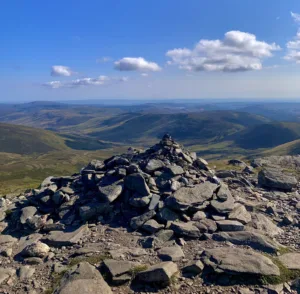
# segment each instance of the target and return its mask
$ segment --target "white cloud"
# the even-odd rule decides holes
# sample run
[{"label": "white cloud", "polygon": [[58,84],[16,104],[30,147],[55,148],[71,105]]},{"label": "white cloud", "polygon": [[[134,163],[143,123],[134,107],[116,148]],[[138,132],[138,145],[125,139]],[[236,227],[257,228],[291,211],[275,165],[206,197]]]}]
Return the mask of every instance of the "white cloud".
[{"label": "white cloud", "polygon": [[237,31],[231,31],[226,33],[223,40],[200,40],[192,50],[185,48],[180,48],[169,50],[165,55],[172,60],[167,63],[179,66],[179,68],[190,71],[216,71],[231,72],[257,70],[262,69],[262,59],[274,56],[272,55],[273,51],[280,50],[280,47],[274,43],[270,44],[262,41],[258,41],[255,35],[248,33]]},{"label": "white cloud", "polygon": [[42,84],[43,86],[54,89],[63,88],[74,88],[79,87],[96,86],[100,86],[104,85],[115,84],[121,82],[126,82],[128,81],[128,77],[115,77],[111,78],[103,75],[96,78],[83,78],[74,80],[67,82],[53,81]]},{"label": "white cloud", "polygon": [[141,73],[141,76],[144,77],[148,77],[150,75],[147,73]]},{"label": "white cloud", "polygon": [[300,24],[300,14],[295,13],[291,12],[291,16],[295,22]]},{"label": "white cloud", "polygon": [[[287,53],[284,57],[285,60],[291,61],[300,64],[300,29],[297,34],[292,41],[287,42],[286,46],[287,48]],[[300,14],[295,13],[291,12],[291,15],[293,19],[296,23],[300,25]]]},{"label": "white cloud", "polygon": [[110,57],[105,56],[107,57],[102,57],[96,60],[96,63],[106,63],[112,61],[112,58]]},{"label": "white cloud", "polygon": [[161,69],[157,63],[148,61],[141,57],[136,58],[130,57],[125,57],[115,62],[115,69],[122,71],[154,71],[152,72],[160,71]]},{"label": "white cloud", "polygon": [[70,68],[66,66],[57,65],[53,66],[52,65],[51,72],[51,76],[66,76],[66,77],[70,76],[75,73],[73,72],[72,72]]}]

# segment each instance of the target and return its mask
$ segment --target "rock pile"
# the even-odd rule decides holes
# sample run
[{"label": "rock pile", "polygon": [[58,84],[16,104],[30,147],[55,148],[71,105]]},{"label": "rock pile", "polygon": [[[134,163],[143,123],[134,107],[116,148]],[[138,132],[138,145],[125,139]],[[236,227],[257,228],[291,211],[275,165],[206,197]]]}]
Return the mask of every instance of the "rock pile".
[{"label": "rock pile", "polygon": [[[262,170],[257,177],[252,167],[239,160],[232,160],[228,163],[241,168],[240,172],[227,170],[214,172],[204,159],[197,157],[196,153],[187,151],[169,136],[165,135],[159,143],[144,151],[130,148],[127,153],[112,157],[104,161],[94,160],[78,174],[65,177],[50,177],[45,179],[38,190],[33,190],[15,199],[0,199],[0,246],[4,267],[0,275],[0,283],[9,283],[13,276],[19,275],[22,282],[43,271],[50,265],[55,273],[67,271],[54,293],[71,293],[78,289],[84,294],[99,288],[105,293],[113,293],[96,268],[82,259],[72,267],[68,268],[68,259],[75,256],[102,256],[95,264],[108,273],[110,284],[119,285],[131,281],[133,285],[147,286],[148,292],[158,286],[171,286],[176,276],[183,281],[188,277],[202,276],[198,281],[202,290],[209,286],[208,277],[224,283],[224,276],[249,277],[259,284],[265,277],[282,278],[278,264],[264,254],[278,254],[284,249],[282,240],[289,233],[299,232],[299,198],[296,193],[298,182],[294,177],[283,175],[280,171],[272,169]],[[299,269],[292,261],[299,261],[299,253],[288,253],[288,270]],[[21,268],[9,266],[6,259],[13,259],[18,263],[26,263]],[[31,292],[42,293],[39,288],[26,285]],[[119,293],[130,293],[130,287],[121,289]],[[234,278],[231,282],[241,283],[241,279]],[[278,261],[285,264],[283,254]],[[298,249],[296,236],[293,248]],[[192,288],[184,293],[194,293]],[[117,287],[113,292],[118,293]]]}]

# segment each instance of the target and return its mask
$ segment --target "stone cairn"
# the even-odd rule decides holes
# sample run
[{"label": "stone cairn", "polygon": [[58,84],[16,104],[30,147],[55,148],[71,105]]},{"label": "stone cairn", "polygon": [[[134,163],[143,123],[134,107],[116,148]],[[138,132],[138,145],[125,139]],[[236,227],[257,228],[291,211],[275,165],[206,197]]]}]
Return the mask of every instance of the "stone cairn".
[{"label": "stone cairn", "polygon": [[68,177],[49,177],[41,185],[40,190],[34,190],[31,196],[26,199],[28,205],[23,208],[20,223],[15,226],[21,225],[23,229],[41,230],[50,231],[88,221],[102,221],[114,219],[124,226],[128,224],[134,230],[140,229],[150,233],[155,233],[166,226],[180,237],[199,238],[204,233],[211,233],[219,230],[243,230],[243,225],[249,221],[249,216],[245,210],[238,213],[231,213],[234,207],[234,200],[227,186],[219,181],[204,159],[198,158],[195,153],[185,150],[168,135],[164,135],[160,143],[155,145],[144,152],[130,148],[127,153],[119,156],[114,156],[104,161],[94,160],[78,174]]}]

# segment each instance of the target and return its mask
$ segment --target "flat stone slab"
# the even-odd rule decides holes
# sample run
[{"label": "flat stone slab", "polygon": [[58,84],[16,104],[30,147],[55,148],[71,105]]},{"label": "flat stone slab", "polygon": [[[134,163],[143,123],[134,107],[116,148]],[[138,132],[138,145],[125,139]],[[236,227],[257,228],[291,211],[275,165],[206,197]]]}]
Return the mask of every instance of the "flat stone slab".
[{"label": "flat stone slab", "polygon": [[244,229],[244,225],[241,223],[237,221],[231,220],[222,220],[220,221],[216,221],[217,225],[221,231],[243,231]]},{"label": "flat stone slab", "polygon": [[172,276],[178,272],[178,267],[176,263],[172,262],[163,262],[150,267],[150,268],[137,274],[137,278],[140,282],[151,283],[156,283],[162,285],[169,285],[171,282]]},{"label": "flat stone slab", "polygon": [[72,231],[52,231],[42,239],[42,241],[51,246],[58,247],[67,246],[71,246],[77,244],[82,238],[90,233],[89,227],[85,225],[78,228]]},{"label": "flat stone slab", "polygon": [[212,235],[212,239],[216,241],[220,241],[222,242],[226,241],[230,242],[235,245],[243,245],[252,247],[254,249],[269,253],[276,253],[280,246],[279,244],[268,237],[264,235],[254,232],[244,231],[241,231],[237,232],[223,232],[215,233]]},{"label": "flat stone slab", "polygon": [[179,207],[177,208],[180,208],[180,206],[188,208],[190,206],[201,204],[205,201],[211,199],[213,195],[213,193],[217,190],[218,186],[218,185],[207,181],[201,184],[195,185],[196,186],[191,188],[187,187],[183,187],[178,190],[174,193],[173,198],[174,204],[177,203]]},{"label": "flat stone slab", "polygon": [[246,224],[250,222],[251,220],[251,215],[246,209],[244,205],[240,204],[236,204],[233,209],[230,213],[228,217],[231,220],[235,220],[241,222],[242,224]]},{"label": "flat stone slab", "polygon": [[270,188],[283,190],[285,191],[289,191],[296,187],[297,185],[297,180],[294,176],[283,174],[280,170],[273,168],[269,168],[259,172],[258,178],[258,182],[261,186]]},{"label": "flat stone slab", "polygon": [[279,257],[279,259],[285,267],[286,267],[291,270],[300,270],[300,253],[286,253]]},{"label": "flat stone slab", "polygon": [[279,276],[280,274],[279,268],[268,258],[261,254],[248,250],[237,248],[226,248],[222,247],[224,248],[219,248],[207,250],[204,251],[202,255],[202,260],[205,265],[210,267],[217,273],[224,273],[238,275],[245,274],[256,275]]},{"label": "flat stone slab", "polygon": [[86,262],[82,262],[70,269],[63,277],[61,281],[60,286],[53,292],[56,294],[73,294],[77,293],[84,294],[96,293],[107,294],[111,294],[113,293],[108,285],[105,281],[102,276],[97,269],[93,266]]},{"label": "flat stone slab", "polygon": [[184,237],[195,238],[199,238],[203,235],[202,234],[199,229],[195,226],[193,222],[186,223],[180,222],[171,222],[170,229],[174,231],[174,233],[178,235]]},{"label": "flat stone slab", "polygon": [[182,259],[185,255],[180,246],[176,245],[174,246],[166,247],[162,248],[158,251],[158,255],[161,260],[166,261],[178,261]]},{"label": "flat stone slab", "polygon": [[104,266],[105,266],[111,275],[112,277],[116,277],[120,276],[124,274],[130,273],[130,271],[136,266],[140,264],[138,263],[127,261],[122,261],[110,259],[108,259],[103,261]]}]

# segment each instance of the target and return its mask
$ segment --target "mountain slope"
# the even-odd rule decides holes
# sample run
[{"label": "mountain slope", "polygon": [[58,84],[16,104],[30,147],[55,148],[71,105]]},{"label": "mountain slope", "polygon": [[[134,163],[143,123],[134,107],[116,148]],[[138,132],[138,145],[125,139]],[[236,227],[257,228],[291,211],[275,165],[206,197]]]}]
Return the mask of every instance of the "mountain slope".
[{"label": "mountain slope", "polygon": [[235,144],[240,147],[246,149],[270,148],[290,142],[296,140],[300,138],[300,123],[283,123],[273,122],[275,123],[270,123],[259,125],[254,126],[243,131],[235,135]]},{"label": "mountain slope", "polygon": [[50,131],[15,125],[0,123],[0,152],[14,153],[21,154],[44,153],[57,150],[66,150],[67,148],[62,137]]},{"label": "mountain slope", "polygon": [[166,132],[172,134],[173,137],[186,143],[208,143],[212,141],[216,142],[221,141],[226,137],[235,133],[243,130],[247,127],[270,121],[260,116],[244,113],[229,111],[215,111],[208,112],[185,114],[138,114],[130,118],[127,116],[124,122],[118,121],[118,125],[111,126],[106,130],[89,132],[90,136],[98,137],[100,139],[115,142],[131,143],[140,142],[145,142],[159,138]]}]

